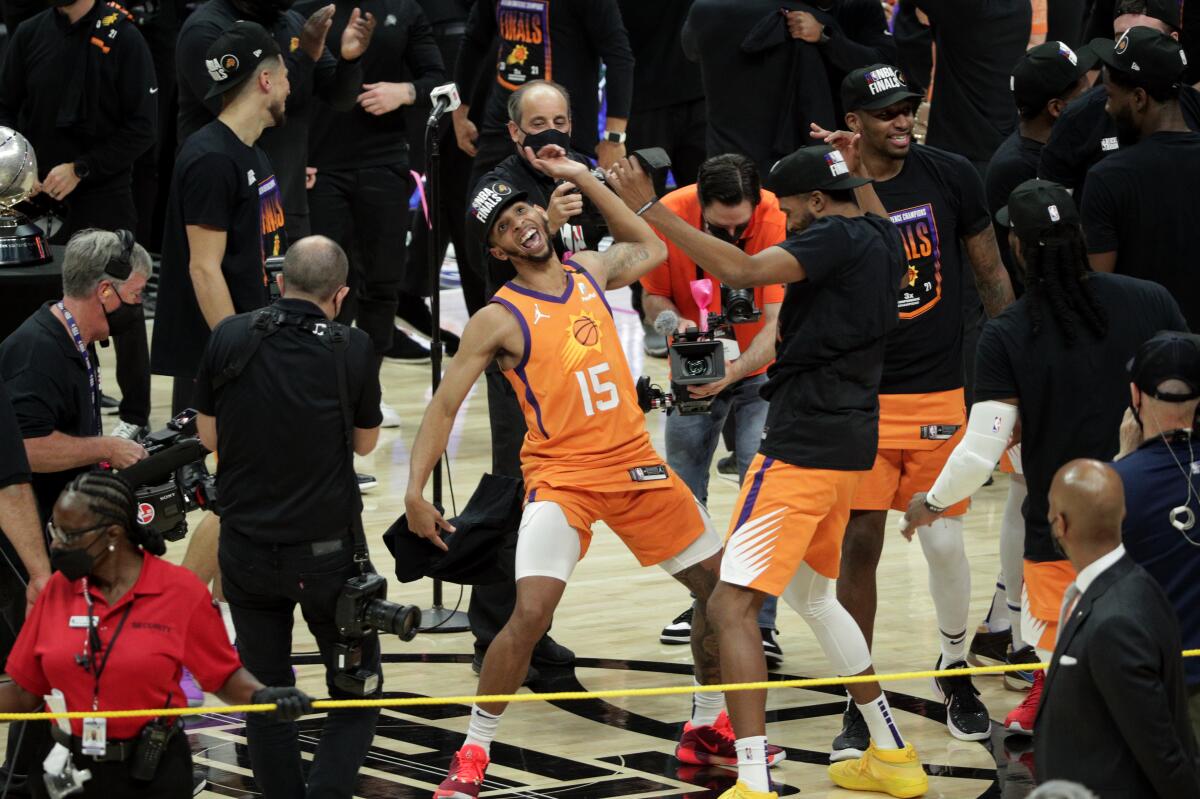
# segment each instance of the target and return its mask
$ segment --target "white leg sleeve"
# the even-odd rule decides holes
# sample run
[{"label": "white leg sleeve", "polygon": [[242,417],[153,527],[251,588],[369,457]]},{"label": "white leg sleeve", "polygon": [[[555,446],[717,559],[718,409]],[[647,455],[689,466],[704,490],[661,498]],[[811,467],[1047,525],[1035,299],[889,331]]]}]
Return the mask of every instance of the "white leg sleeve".
[{"label": "white leg sleeve", "polygon": [[814,572],[808,564],[802,562],[790,582],[781,595],[783,600],[805,620],[812,630],[836,674],[842,677],[857,674],[871,666],[871,657],[864,637],[857,624],[836,598],[835,582]]},{"label": "white leg sleeve", "polygon": [[519,580],[525,577],[540,576],[555,578],[567,583],[580,557],[581,550],[578,532],[569,524],[560,506],[553,501],[529,502],[524,509],[519,530],[515,559],[515,578]]},{"label": "white leg sleeve", "polygon": [[1004,577],[1008,613],[1013,633],[1013,650],[1018,650],[1028,642],[1025,638],[1021,620],[1021,602],[1023,582],[1023,557],[1025,533],[1025,526],[1021,507],[1027,495],[1027,489],[1022,477],[1013,474],[1001,521],[1000,544],[1001,567]]},{"label": "white leg sleeve", "polygon": [[657,564],[670,575],[674,575],[703,561],[722,550],[723,543],[722,538],[713,527],[710,517],[705,507],[697,500],[696,504],[705,525],[704,530],[685,550],[674,556]]},{"label": "white leg sleeve", "polygon": [[926,497],[928,503],[941,507],[949,507],[969,497],[984,484],[1006,449],[1019,415],[1017,406],[995,401],[978,402],[972,407],[963,439],[954,449]]},{"label": "white leg sleeve", "polygon": [[967,630],[970,600],[971,576],[963,540],[963,522],[961,517],[947,518],[942,516],[927,526],[918,528],[917,532],[929,569],[929,588],[934,604],[941,637],[943,653],[948,661],[961,659]]}]

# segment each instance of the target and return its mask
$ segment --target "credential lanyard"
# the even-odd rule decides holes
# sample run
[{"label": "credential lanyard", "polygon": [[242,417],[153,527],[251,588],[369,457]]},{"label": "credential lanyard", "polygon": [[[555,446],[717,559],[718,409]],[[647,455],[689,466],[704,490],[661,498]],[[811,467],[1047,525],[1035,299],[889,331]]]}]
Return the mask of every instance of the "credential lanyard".
[{"label": "credential lanyard", "polygon": [[132,608],[133,598],[129,601],[120,618],[113,635],[104,651],[103,657],[98,664],[94,659],[99,653],[101,646],[98,632],[95,626],[94,607],[87,581],[84,577],[83,584],[84,599],[87,606],[88,627],[87,638],[85,645],[85,654],[88,658],[89,669],[94,677],[93,704],[93,710],[98,710],[98,699],[100,680]]},{"label": "credential lanyard", "polygon": [[99,435],[103,432],[100,417],[101,393],[100,377],[98,365],[93,364],[89,351],[83,340],[78,324],[73,316],[60,300],[56,305],[62,315],[76,347],[85,365],[88,376],[89,386],[92,396],[93,415],[95,420],[95,435]]}]

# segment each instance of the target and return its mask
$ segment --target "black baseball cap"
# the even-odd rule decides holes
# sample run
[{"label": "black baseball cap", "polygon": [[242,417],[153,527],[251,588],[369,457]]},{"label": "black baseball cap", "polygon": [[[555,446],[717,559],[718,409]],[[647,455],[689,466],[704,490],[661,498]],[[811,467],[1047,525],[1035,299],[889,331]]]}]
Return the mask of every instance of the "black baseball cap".
[{"label": "black baseball cap", "polygon": [[828,145],[802,147],[774,164],[764,182],[764,187],[778,196],[792,196],[820,190],[852,189],[872,181],[851,174],[840,152]]},{"label": "black baseball cap", "polygon": [[206,51],[205,66],[213,83],[204,99],[216,97],[244,83],[255,71],[262,61],[279,56],[281,52],[279,46],[263,26],[251,21],[242,20],[234,23],[221,34]]},{"label": "black baseball cap", "polygon": [[1035,47],[1025,53],[1014,69],[1011,78],[1011,86],[1018,108],[1024,112],[1040,111],[1051,100],[1062,96],[1065,90],[1074,85],[1082,76],[1095,67],[1098,58],[1087,44],[1076,51],[1061,41],[1049,41]]},{"label": "black baseball cap", "polygon": [[509,183],[497,180],[493,180],[482,183],[469,205],[469,213],[474,222],[472,228],[479,241],[486,245],[491,229],[503,211],[509,206],[516,202],[527,199],[527,193],[516,189]]},{"label": "black baseball cap", "polygon": [[1076,205],[1069,191],[1060,184],[1039,179],[1032,179],[1019,184],[1010,194],[1007,205],[996,212],[996,220],[1002,227],[1011,227],[1021,236],[1035,237],[1062,225],[1079,225],[1080,218]]},{"label": "black baseball cap", "polygon": [[847,112],[863,109],[868,110],[881,109],[905,100],[918,101],[922,99],[922,95],[909,89],[905,78],[898,68],[884,64],[874,64],[852,71],[846,76],[841,85],[841,96],[843,107]]},{"label": "black baseball cap", "polygon": [[[1194,334],[1170,331],[1161,331],[1144,343],[1127,365],[1131,380],[1143,393],[1165,402],[1184,402],[1200,398],[1200,337]],[[1184,393],[1160,392],[1157,387],[1169,380],[1178,380],[1187,385],[1189,389]]]},{"label": "black baseball cap", "polygon": [[1170,36],[1148,27],[1139,26],[1131,28],[1115,41],[1104,39],[1095,39],[1088,45],[1102,62],[1110,68],[1138,78],[1148,83],[1178,83],[1187,67],[1187,57],[1179,43]]},{"label": "black baseball cap", "polygon": [[[1161,21],[1177,30],[1181,29],[1181,0],[1145,0],[1145,7],[1141,14]],[[1131,12],[1122,8],[1118,1],[1114,6],[1114,20]]]}]

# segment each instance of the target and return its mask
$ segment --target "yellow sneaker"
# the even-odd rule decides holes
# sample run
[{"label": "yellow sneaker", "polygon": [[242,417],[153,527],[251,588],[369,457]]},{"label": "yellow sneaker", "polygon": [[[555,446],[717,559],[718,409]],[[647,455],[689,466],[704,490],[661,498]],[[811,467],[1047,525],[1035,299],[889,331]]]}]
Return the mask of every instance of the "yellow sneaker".
[{"label": "yellow sneaker", "polygon": [[745,783],[739,780],[734,786],[720,795],[719,799],[778,799],[778,794],[775,792],[768,792],[754,791],[747,787]]},{"label": "yellow sneaker", "polygon": [[881,792],[902,799],[924,795],[928,788],[928,781],[912,745],[908,743],[903,750],[879,750],[872,741],[863,757],[832,764],[829,768],[830,777],[836,785],[846,789]]}]

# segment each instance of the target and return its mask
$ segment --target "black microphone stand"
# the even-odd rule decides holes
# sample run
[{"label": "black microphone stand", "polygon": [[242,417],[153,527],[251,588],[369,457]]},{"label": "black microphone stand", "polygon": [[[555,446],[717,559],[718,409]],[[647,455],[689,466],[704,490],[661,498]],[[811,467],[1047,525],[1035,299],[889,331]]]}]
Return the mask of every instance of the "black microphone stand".
[{"label": "black microphone stand", "polygon": [[[430,294],[431,332],[431,385],[434,395],[440,386],[443,347],[440,324],[440,265],[438,256],[441,251],[439,244],[441,228],[439,199],[440,165],[440,123],[447,107],[437,102],[426,126],[426,200],[431,228],[427,250],[427,264]],[[446,608],[443,604],[443,584],[441,580],[433,579],[433,607],[422,610],[419,631],[426,633],[449,633],[464,632],[469,629],[467,614],[459,610]],[[442,458],[439,457],[432,474],[432,503],[442,509]]]}]

